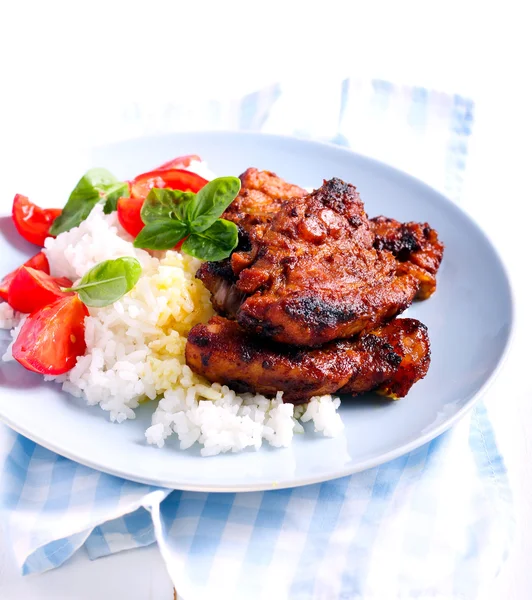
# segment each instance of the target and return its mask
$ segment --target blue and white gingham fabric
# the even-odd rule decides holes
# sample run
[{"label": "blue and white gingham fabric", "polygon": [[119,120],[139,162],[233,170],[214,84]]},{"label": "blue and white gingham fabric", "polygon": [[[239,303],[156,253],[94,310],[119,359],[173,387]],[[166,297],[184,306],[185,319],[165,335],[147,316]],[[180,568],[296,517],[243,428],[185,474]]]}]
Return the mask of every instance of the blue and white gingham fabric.
[{"label": "blue and white gingham fabric", "polygon": [[[157,542],[180,598],[187,600],[264,600],[330,600],[467,599],[482,598],[508,552],[513,526],[511,496],[503,460],[499,454],[486,409],[482,403],[455,428],[425,446],[378,468],[326,483],[286,490],[235,494],[212,494],[172,491],[133,483],[89,469],[55,454],[4,428],[0,437],[0,514],[6,525],[14,552],[24,574],[37,573],[60,566],[84,545],[91,559]],[[163,130],[234,127],[288,133],[336,141],[409,171],[458,200],[464,173],[473,107],[469,100],[414,88],[398,87],[383,81],[363,82],[346,79],[339,88],[319,89],[314,106],[302,105],[297,85],[280,85],[226,104],[213,102],[195,108],[196,124],[187,110],[163,111],[169,118],[155,127],[143,115],[142,105],[126,112],[115,135],[123,134],[132,113],[137,116],[136,133],[154,133]]]}]

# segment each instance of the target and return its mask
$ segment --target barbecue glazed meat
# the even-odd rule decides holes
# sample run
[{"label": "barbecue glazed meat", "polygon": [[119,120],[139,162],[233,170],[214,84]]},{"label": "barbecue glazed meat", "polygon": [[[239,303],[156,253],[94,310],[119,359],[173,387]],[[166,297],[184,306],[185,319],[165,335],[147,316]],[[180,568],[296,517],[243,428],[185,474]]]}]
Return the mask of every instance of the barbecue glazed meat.
[{"label": "barbecue glazed meat", "polygon": [[249,252],[234,252],[230,259],[233,272],[238,278],[234,287],[246,295],[236,313],[236,319],[243,328],[279,342],[300,346],[319,346],[334,339],[349,338],[360,332],[366,332],[389,320],[407,308],[417,293],[419,283],[412,275],[398,268],[399,264],[390,252],[373,249],[374,237],[362,203],[354,186],[335,178],[305,197],[285,201]]},{"label": "barbecue glazed meat", "polygon": [[[238,260],[246,256],[243,252],[251,249],[251,242],[260,240],[266,228],[280,208],[283,201],[293,198],[300,198],[308,194],[305,190],[289,183],[269,171],[260,171],[254,168],[249,168],[240,177],[243,186],[238,196],[222,216],[239,226],[239,246],[236,250],[232,265],[231,258],[218,262],[207,262],[202,265],[197,274],[212,294],[212,301],[215,309],[218,313],[231,318],[236,318],[238,310],[246,295],[236,287],[239,272],[247,265],[246,261]],[[420,285],[416,298],[421,299],[429,297],[434,291],[436,284],[435,275],[438,269],[443,252],[443,245],[438,241],[437,233],[425,224],[409,223],[403,224],[383,216],[370,220],[371,231],[375,234],[373,245],[376,250],[389,250],[401,263],[400,272],[408,273],[417,279]]]},{"label": "barbecue glazed meat", "polygon": [[[238,195],[221,217],[235,223],[239,229],[239,244],[235,252],[250,251],[251,243],[260,239],[265,229],[279,209],[283,201],[292,197],[301,197],[307,194],[305,190],[284,180],[273,173],[268,171],[260,171],[255,168],[249,168],[240,176],[241,184],[241,189]],[[212,303],[214,308],[218,313],[235,319],[237,311],[245,296],[235,285],[237,280],[230,258],[217,262],[205,262],[198,271],[197,276],[212,294]]]},{"label": "barbecue glazed meat", "polygon": [[382,216],[371,219],[372,229],[375,235],[374,245],[375,249],[391,251],[402,264],[404,269],[418,279],[420,285],[417,297],[422,300],[430,297],[436,289],[436,274],[442,261],[444,248],[443,244],[439,241],[437,232],[426,223],[418,223],[412,222],[404,223]]},{"label": "barbecue glazed meat", "polygon": [[284,201],[294,197],[301,197],[307,194],[305,190],[284,180],[273,173],[268,171],[260,171],[255,168],[249,168],[240,176],[241,184],[241,189],[238,195],[224,213],[222,218],[234,222],[250,241],[260,238],[266,226],[270,223]]},{"label": "barbecue glazed meat", "polygon": [[215,316],[206,324],[198,324],[190,331],[186,348],[186,360],[189,367],[212,382],[217,382],[230,386],[234,391],[260,393],[271,396],[278,391],[283,391],[283,401],[301,403],[316,395],[339,393],[357,394],[372,390],[393,398],[399,398],[406,395],[414,383],[426,375],[430,361],[430,348],[426,327],[415,319],[397,319],[356,339],[332,342],[318,349],[301,349],[273,343],[245,332],[236,322]]}]

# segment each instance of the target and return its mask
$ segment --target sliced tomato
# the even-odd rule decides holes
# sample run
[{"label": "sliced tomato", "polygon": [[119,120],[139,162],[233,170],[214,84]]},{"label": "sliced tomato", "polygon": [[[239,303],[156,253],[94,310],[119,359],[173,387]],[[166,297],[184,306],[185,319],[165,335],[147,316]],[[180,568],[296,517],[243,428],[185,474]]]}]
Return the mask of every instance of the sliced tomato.
[{"label": "sliced tomato", "polygon": [[209,182],[195,173],[181,169],[159,169],[139,175],[131,181],[131,195],[136,198],[146,198],[149,192],[153,188],[167,188],[184,191],[197,192]]},{"label": "sliced tomato", "polygon": [[185,169],[194,161],[201,162],[201,158],[197,155],[188,155],[177,157],[163,164],[155,169],[156,170],[183,169]]},{"label": "sliced tomato", "polygon": [[44,252],[40,252],[34,256],[27,261],[24,265],[40,271],[42,271],[48,274],[50,273],[50,269],[48,260]]},{"label": "sliced tomato", "polygon": [[141,218],[140,213],[144,200],[144,198],[128,198],[122,197],[118,199],[117,206],[117,211],[118,219],[123,228],[132,236],[136,237],[144,227],[144,224]]},{"label": "sliced tomato", "polygon": [[[50,270],[48,261],[44,252],[40,252],[25,262],[23,266],[27,266],[49,274]],[[0,297],[7,301],[8,299],[8,294],[10,285],[20,268],[19,267],[6,275],[0,282]]]},{"label": "sliced tomato", "polygon": [[42,307],[52,303],[58,299],[74,293],[72,292],[62,292],[61,287],[71,287],[72,283],[68,278],[55,278],[41,271],[23,265],[16,274],[9,288],[8,297],[8,302],[11,307],[19,312],[30,313]]},{"label": "sliced tomato", "polygon": [[49,230],[53,222],[61,213],[62,209],[43,209],[32,203],[23,195],[17,194],[13,202],[12,215],[14,223],[18,231],[24,239],[39,246],[44,246],[44,241],[46,237],[50,237]]},{"label": "sliced tomato", "polygon": [[86,349],[84,333],[85,328],[84,321],[89,312],[76,293],[58,300],[30,314],[24,323],[13,346],[12,352],[15,359],[27,369],[45,375],[57,375],[68,372],[75,364],[77,357],[83,355]]}]

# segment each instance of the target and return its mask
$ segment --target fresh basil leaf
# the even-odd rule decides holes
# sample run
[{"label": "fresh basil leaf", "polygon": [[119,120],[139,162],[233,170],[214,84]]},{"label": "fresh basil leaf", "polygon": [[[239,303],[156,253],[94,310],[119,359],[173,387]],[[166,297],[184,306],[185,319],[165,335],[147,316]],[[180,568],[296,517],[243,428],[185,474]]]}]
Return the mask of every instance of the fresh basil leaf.
[{"label": "fresh basil leaf", "polygon": [[195,194],[190,192],[184,192],[176,190],[153,188],[148,195],[143,204],[140,213],[142,221],[146,224],[155,221],[176,218],[184,220],[184,209],[187,204],[195,199]]},{"label": "fresh basil leaf", "polygon": [[122,257],[117,259],[109,260],[99,263],[85,274],[78,285],[66,290],[77,292],[84,305],[95,307],[107,306],[118,300],[135,286],[142,272],[141,266],[138,260],[132,257]]},{"label": "fresh basil leaf", "polygon": [[184,222],[168,218],[150,222],[144,227],[134,240],[134,247],[139,248],[157,250],[165,250],[173,248],[181,239],[187,235],[188,231],[188,226]]},{"label": "fresh basil leaf", "polygon": [[80,180],[72,192],[61,214],[54,221],[49,231],[51,235],[57,235],[72,228],[77,226],[86,219],[96,204],[101,201],[106,199],[111,195],[110,209],[116,201],[124,189],[127,184],[121,184],[107,169],[97,168],[88,171]]},{"label": "fresh basil leaf", "polygon": [[230,176],[214,179],[205,185],[196,195],[195,201],[191,202],[187,207],[186,219],[189,223],[191,232],[200,233],[208,229],[223,213],[239,193],[241,185],[239,178]]},{"label": "fresh basil leaf", "polygon": [[129,185],[125,182],[118,182],[107,190],[106,195],[106,199],[105,204],[103,209],[105,214],[109,214],[117,210],[117,202],[120,197],[129,197]]},{"label": "fresh basil leaf", "polygon": [[190,255],[203,260],[214,261],[218,261],[228,257],[238,242],[238,227],[233,223],[223,219],[217,219],[209,228],[202,232],[192,232],[182,245],[181,250]]}]

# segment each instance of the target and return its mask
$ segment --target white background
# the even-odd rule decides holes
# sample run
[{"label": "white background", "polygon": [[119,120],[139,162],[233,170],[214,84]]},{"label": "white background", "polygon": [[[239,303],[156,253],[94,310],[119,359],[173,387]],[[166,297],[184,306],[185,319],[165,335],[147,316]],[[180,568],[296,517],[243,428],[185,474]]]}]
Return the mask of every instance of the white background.
[{"label": "white background", "polygon": [[[528,563],[532,552],[532,395],[529,382],[529,335],[532,331],[527,318],[529,280],[532,274],[528,250],[530,236],[532,104],[530,25],[523,2],[372,2],[370,9],[353,2],[272,2],[245,2],[21,2],[0,4],[0,210],[7,211],[18,182],[31,179],[39,169],[27,158],[62,147],[80,148],[108,141],[117,135],[139,135],[115,122],[123,106],[135,99],[155,105],[186,95],[199,99],[203,94],[236,96],[280,79],[311,77],[324,85],[346,75],[379,78],[472,96],[476,104],[476,119],[463,196],[463,206],[482,224],[502,253],[510,269],[514,285],[518,311],[516,338],[507,364],[486,398],[508,469],[514,492],[517,517],[516,539],[509,558],[492,586],[490,600],[529,600],[532,593],[532,571]],[[81,553],[60,569],[42,576],[21,579],[0,533],[0,600],[172,599],[171,586],[155,546],[91,562]]]}]

